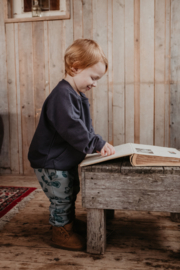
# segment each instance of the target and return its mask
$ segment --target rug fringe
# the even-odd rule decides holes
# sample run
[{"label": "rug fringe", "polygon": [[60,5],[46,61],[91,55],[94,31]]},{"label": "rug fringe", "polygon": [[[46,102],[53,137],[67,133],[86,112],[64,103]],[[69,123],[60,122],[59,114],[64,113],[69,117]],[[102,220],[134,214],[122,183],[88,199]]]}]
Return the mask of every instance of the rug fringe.
[{"label": "rug fringe", "polygon": [[17,214],[20,210],[26,206],[27,202],[28,202],[32,199],[34,198],[35,194],[42,191],[42,189],[37,189],[35,190],[26,197],[22,199],[22,200],[0,219],[0,230],[2,230],[5,225]]}]

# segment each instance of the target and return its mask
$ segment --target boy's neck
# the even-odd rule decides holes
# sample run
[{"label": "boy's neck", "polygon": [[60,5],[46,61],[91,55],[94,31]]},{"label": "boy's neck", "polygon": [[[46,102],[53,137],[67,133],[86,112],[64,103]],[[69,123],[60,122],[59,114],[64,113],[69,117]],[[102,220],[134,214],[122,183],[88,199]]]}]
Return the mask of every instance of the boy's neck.
[{"label": "boy's neck", "polygon": [[72,87],[77,93],[79,95],[80,97],[80,95],[79,91],[78,91],[73,79],[73,77],[68,74],[64,77],[64,81],[65,79]]}]

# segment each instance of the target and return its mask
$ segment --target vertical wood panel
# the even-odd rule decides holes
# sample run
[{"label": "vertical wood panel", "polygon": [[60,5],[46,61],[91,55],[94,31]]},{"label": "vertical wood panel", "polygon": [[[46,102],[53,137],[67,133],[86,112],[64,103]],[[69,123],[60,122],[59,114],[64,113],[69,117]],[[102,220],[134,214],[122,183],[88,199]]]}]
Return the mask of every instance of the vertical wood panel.
[{"label": "vertical wood panel", "polygon": [[5,35],[4,14],[4,10],[3,1],[0,1],[0,88],[1,86],[0,93],[0,117],[2,118],[4,134],[3,140],[0,157],[0,173],[9,173],[11,172],[10,165],[10,158],[9,137],[9,112],[8,103],[7,82],[7,77],[6,56],[6,46]]},{"label": "vertical wood panel", "polygon": [[16,174],[19,173],[19,157],[18,136],[18,125],[16,99],[17,94],[16,89],[16,79],[15,58],[15,49],[14,24],[7,24],[6,27],[7,52],[7,61],[8,77],[7,75],[8,82],[7,87],[8,91],[9,109],[9,121],[10,137],[11,161],[11,171]]},{"label": "vertical wood panel", "polygon": [[68,20],[65,20],[66,36],[65,35],[66,44],[66,48],[70,46],[73,42],[74,38],[74,34],[73,21],[74,17],[73,16],[73,0],[70,0],[70,15],[71,13],[70,17],[72,17]]},{"label": "vertical wood panel", "polygon": [[46,96],[44,80],[45,73],[44,44],[44,23],[42,22],[34,22],[33,25],[33,60],[34,80],[34,88],[35,108],[35,123],[36,127],[37,127],[39,120],[40,115],[42,106]]},{"label": "vertical wood panel", "polygon": [[134,141],[135,143],[139,143],[140,141],[140,0],[134,0]]},{"label": "vertical wood panel", "polygon": [[154,0],[141,0],[140,3],[140,143],[153,145],[153,140],[154,118]]},{"label": "vertical wood panel", "polygon": [[113,61],[112,57],[113,55],[113,21],[112,17],[113,11],[113,2],[110,0],[108,0],[108,142],[113,145],[114,145],[114,143],[113,138],[114,140],[113,131]]},{"label": "vertical wood panel", "polygon": [[20,90],[19,65],[19,49],[18,32],[18,23],[16,23],[14,24],[15,38],[15,52],[16,74],[16,80],[17,98],[17,112],[18,130],[18,139],[19,157],[19,168],[20,174],[23,174],[23,160],[22,143],[22,124],[21,107],[21,97]]},{"label": "vertical wood panel", "polygon": [[165,123],[164,116],[165,116],[164,112],[164,108],[165,96],[164,98],[165,92],[165,87],[164,83],[155,83],[155,129],[154,127],[155,138],[154,145],[160,146],[164,146],[164,121]]},{"label": "vertical wood panel", "polygon": [[83,0],[83,7],[82,5],[83,9],[82,11],[83,19],[83,23],[82,27],[83,33],[83,38],[87,38],[89,39],[93,37],[93,18],[92,5],[92,1],[90,0]]},{"label": "vertical wood panel", "polygon": [[[90,0],[84,0],[83,3],[83,13],[82,11],[83,17],[83,38],[92,39],[93,37],[93,22],[92,5],[92,1]],[[90,110],[92,121],[93,127],[94,125],[94,112],[93,105],[94,107],[93,100],[93,89],[89,90],[91,91],[87,91],[86,96],[89,100],[90,106]]]},{"label": "vertical wood panel", "polygon": [[21,94],[22,122],[22,130],[23,152],[23,160],[24,174],[32,174],[33,170],[30,166],[29,162],[27,158],[29,147],[35,130],[35,126],[34,93],[33,70],[33,52],[32,47],[33,49],[32,34],[32,22],[24,23],[19,24],[19,63],[20,85]]},{"label": "vertical wood panel", "polygon": [[170,143],[172,147],[180,148],[180,135],[179,137],[180,131],[180,78],[180,29],[179,17],[180,11],[180,5],[178,0],[172,0],[171,3],[171,112],[170,116],[171,116],[170,122],[171,126],[171,134]]},{"label": "vertical wood panel", "polygon": [[[100,134],[103,138],[104,140],[108,141],[108,100],[107,73],[98,81],[98,86],[94,89],[93,88],[93,93],[94,101],[93,99],[94,107],[94,113],[95,117],[94,126],[96,133]],[[106,56],[107,56],[107,0],[96,0],[98,1],[93,1],[93,38],[102,48]]]},{"label": "vertical wood panel", "polygon": [[134,142],[134,0],[126,0],[125,3],[125,143],[130,143]]},{"label": "vertical wood panel", "polygon": [[48,23],[46,20],[44,23],[44,67],[45,71],[43,72],[45,72],[44,77],[45,93],[46,97],[49,95],[50,91],[49,74],[49,50],[48,29]]},{"label": "vertical wood panel", "polygon": [[165,22],[166,26],[165,31],[166,35],[165,33],[165,101],[164,105],[165,115],[165,145],[166,147],[170,146],[170,62],[171,54],[170,56],[171,42],[171,0],[166,0],[166,7],[165,13],[166,11]]},{"label": "vertical wood panel", "polygon": [[155,39],[155,46],[154,50],[155,54],[155,79],[154,77],[155,83],[155,129],[154,127],[155,139],[154,144],[160,146],[164,146],[164,131],[165,127],[164,126],[165,122],[164,120],[165,114],[164,110],[165,94],[165,76],[164,78],[165,72],[165,54],[164,56],[165,48],[165,1],[163,0],[155,0],[155,35],[154,33]]},{"label": "vertical wood panel", "polygon": [[63,79],[65,75],[65,69],[64,56],[66,48],[66,25],[64,19],[62,22],[62,44],[61,42],[62,46],[61,56],[62,62],[62,76],[61,78]]},{"label": "vertical wood panel", "polygon": [[73,1],[73,5],[74,21],[74,40],[82,38],[82,0],[75,0]]},{"label": "vertical wood panel", "polygon": [[115,146],[124,143],[124,109],[125,111],[124,104],[124,0],[114,0],[113,3],[113,124],[114,144]]},{"label": "vertical wood panel", "polygon": [[64,69],[62,56],[62,52],[63,44],[62,46],[64,36],[63,35],[63,22],[60,20],[56,20],[58,21],[49,21],[48,23],[49,43],[49,60],[50,80],[50,91],[54,90],[53,89],[64,76]]}]

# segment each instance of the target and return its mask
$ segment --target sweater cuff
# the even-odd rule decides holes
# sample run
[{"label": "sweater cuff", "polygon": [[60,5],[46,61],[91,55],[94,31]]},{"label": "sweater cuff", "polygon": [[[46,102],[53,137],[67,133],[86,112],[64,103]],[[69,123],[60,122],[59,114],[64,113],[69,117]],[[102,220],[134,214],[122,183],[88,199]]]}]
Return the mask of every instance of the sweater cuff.
[{"label": "sweater cuff", "polygon": [[97,150],[98,151],[100,152],[106,143],[106,141],[105,141],[101,138],[99,136],[99,139],[97,143],[93,152]]}]

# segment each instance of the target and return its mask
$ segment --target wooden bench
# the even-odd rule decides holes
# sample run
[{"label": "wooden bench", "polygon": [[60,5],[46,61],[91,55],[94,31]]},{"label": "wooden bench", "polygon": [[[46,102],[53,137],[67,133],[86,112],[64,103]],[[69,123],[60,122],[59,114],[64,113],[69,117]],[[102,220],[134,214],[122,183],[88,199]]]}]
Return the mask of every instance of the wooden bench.
[{"label": "wooden bench", "polygon": [[82,206],[87,209],[87,252],[94,254],[104,254],[106,245],[106,209],[111,209],[111,216],[113,216],[114,209],[122,210],[141,211],[151,211],[170,212],[173,221],[180,221],[179,217],[180,209],[180,167],[132,167],[127,158],[120,158],[81,168],[81,180]]}]

